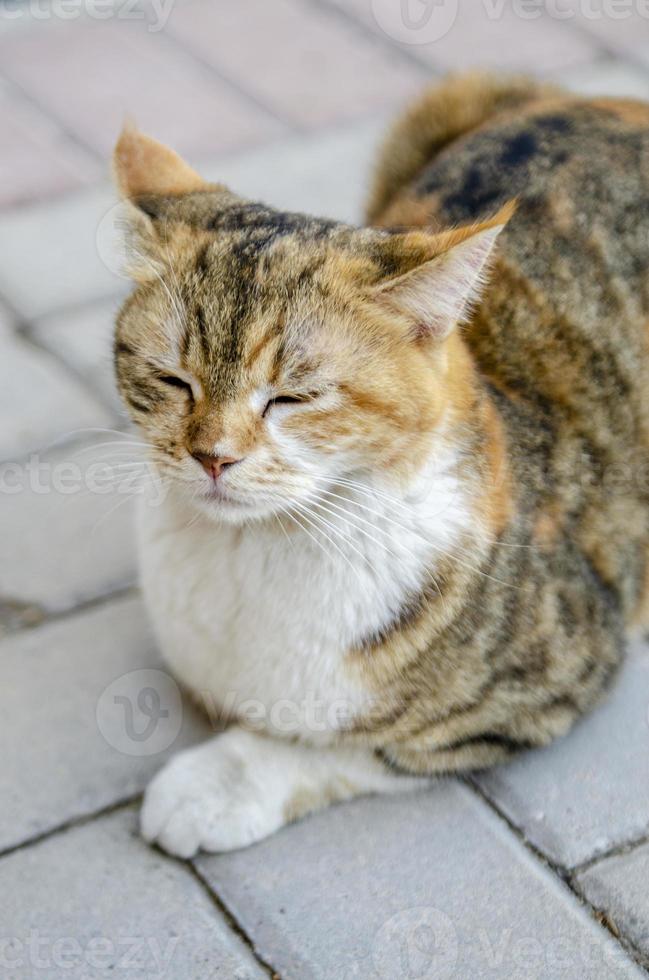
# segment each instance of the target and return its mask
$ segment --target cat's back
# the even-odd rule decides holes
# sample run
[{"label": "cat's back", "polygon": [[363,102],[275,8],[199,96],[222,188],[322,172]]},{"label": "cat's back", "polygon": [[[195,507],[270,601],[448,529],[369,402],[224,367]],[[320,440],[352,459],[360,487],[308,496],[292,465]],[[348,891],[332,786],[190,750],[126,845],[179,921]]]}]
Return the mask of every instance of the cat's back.
[{"label": "cat's back", "polygon": [[587,100],[540,89],[534,82],[506,83],[472,79],[453,81],[429,93],[398,123],[386,144],[375,182],[370,217],[381,225],[460,225],[489,217],[514,197],[518,208],[502,234],[483,301],[462,332],[506,422],[511,460],[532,527],[549,508],[566,539],[578,543],[605,581],[617,581],[631,608],[637,599],[649,535],[649,497],[646,474],[649,451],[649,107],[641,102],[606,99]]},{"label": "cat's back", "polygon": [[[535,103],[493,121],[450,148],[427,167],[416,184],[416,195],[437,200],[437,216],[444,224],[471,221],[494,211],[511,197],[518,201],[516,214],[502,236],[492,284],[466,335],[483,367],[504,382],[561,403],[567,397],[576,411],[587,413],[593,403],[624,405],[635,395],[641,402],[646,391],[649,332],[649,107],[639,102],[607,100],[586,101],[562,98]],[[574,401],[582,388],[585,399]]]},{"label": "cat's back", "polygon": [[500,252],[505,263],[544,295],[555,308],[570,315],[608,315],[615,308],[630,313],[648,311],[649,298],[649,105],[632,101],[559,98],[535,102],[512,112],[501,114],[450,146],[424,168],[413,188],[416,198],[430,202],[435,217],[444,225],[474,221],[492,214],[513,197],[518,203],[516,215],[502,237]]},{"label": "cat's back", "polygon": [[412,184],[411,195],[428,206],[431,216],[444,225],[468,222],[488,217],[514,197],[518,202],[518,219],[512,228],[542,224],[546,239],[579,237],[607,220],[613,221],[608,230],[631,246],[634,229],[648,221],[649,185],[649,105],[635,100],[587,99],[558,95],[551,98],[534,98],[515,108],[495,113],[432,155]]},{"label": "cat's back", "polygon": [[631,100],[583,99],[547,90],[531,82],[511,83],[473,78],[455,80],[429,92],[394,129],[379,163],[370,215],[379,225],[452,225],[486,219],[514,198],[518,210],[499,239],[498,253],[484,299],[464,333],[486,375],[503,387],[533,401],[570,403],[571,411],[588,415],[598,402],[627,411],[631,401],[644,413],[649,363],[649,105]]},{"label": "cat's back", "polygon": [[[515,359],[517,369],[528,362],[542,330],[546,349],[554,332],[561,332],[562,348],[570,347],[569,333],[578,347],[595,332],[611,346],[626,349],[630,357],[646,358],[649,329],[649,105],[631,100],[583,99],[550,91],[531,82],[507,83],[471,78],[455,80],[428,93],[397,126],[379,164],[370,217],[382,225],[455,225],[486,219],[514,198],[518,210],[501,237],[491,285],[467,335],[477,354],[492,362],[497,349]],[[493,337],[485,344],[484,320],[500,320],[507,334]]]}]

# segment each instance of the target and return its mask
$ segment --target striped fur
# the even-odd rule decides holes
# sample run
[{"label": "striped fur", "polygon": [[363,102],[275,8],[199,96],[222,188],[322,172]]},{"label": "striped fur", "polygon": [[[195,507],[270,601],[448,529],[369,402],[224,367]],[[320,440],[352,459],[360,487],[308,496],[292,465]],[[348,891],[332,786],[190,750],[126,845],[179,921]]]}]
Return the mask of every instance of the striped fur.
[{"label": "striped fur", "polygon": [[[434,657],[430,657],[431,605],[421,601],[370,652],[358,650],[359,660],[374,662],[377,647],[388,668],[376,685],[390,684],[398,706],[380,723],[382,741],[390,729],[387,757],[418,772],[480,766],[563,733],[606,689],[622,656],[624,627],[646,616],[649,533],[649,391],[648,382],[649,248],[646,220],[649,185],[649,107],[631,102],[579,100],[519,82],[507,87],[487,79],[457,79],[426,95],[393,131],[379,165],[369,212],[375,224],[437,226],[479,220],[515,195],[518,210],[500,240],[489,289],[463,334],[485,391],[504,428],[513,499],[511,513],[481,568],[489,578],[450,567],[449,574],[464,598],[441,634],[435,630]],[[419,652],[406,673],[388,681],[391,646],[403,646],[404,634]],[[468,130],[460,135],[447,121],[460,102]],[[438,135],[431,140],[422,121]]]}]

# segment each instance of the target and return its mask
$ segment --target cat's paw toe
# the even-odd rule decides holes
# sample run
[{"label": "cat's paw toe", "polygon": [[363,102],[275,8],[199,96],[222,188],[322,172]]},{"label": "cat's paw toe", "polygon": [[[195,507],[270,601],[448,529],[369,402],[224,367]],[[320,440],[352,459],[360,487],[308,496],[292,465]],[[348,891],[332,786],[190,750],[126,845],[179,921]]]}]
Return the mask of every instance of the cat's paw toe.
[{"label": "cat's paw toe", "polygon": [[[201,788],[200,774],[183,765],[186,752],[175,758],[160,771],[149,785],[146,791],[140,815],[140,827],[143,838],[151,843],[156,842],[178,856],[190,857],[197,850],[197,844],[191,842],[197,835],[195,827],[196,821],[192,811],[199,803]],[[170,840],[168,848],[163,842],[163,838]]]},{"label": "cat's paw toe", "polygon": [[146,840],[156,844],[169,853],[182,858],[189,858],[199,850],[214,852],[232,850],[246,846],[272,833],[283,822],[254,776],[254,767],[230,748],[229,740],[222,736],[222,746],[216,741],[179,754],[158,773],[146,791],[140,818],[141,833]]},{"label": "cat's paw toe", "polygon": [[201,846],[201,832],[200,821],[193,812],[193,804],[183,804],[176,810],[171,815],[154,839],[163,850],[180,858],[189,858],[195,855]]}]

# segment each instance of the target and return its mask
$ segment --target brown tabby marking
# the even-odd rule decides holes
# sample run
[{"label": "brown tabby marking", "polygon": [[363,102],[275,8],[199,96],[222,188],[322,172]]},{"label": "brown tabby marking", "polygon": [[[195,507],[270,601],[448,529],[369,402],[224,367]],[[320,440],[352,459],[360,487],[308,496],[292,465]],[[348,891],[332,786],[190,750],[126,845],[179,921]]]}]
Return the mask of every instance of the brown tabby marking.
[{"label": "brown tabby marking", "polygon": [[[468,596],[444,630],[432,622],[430,606],[422,601],[414,621],[396,623],[394,634],[358,654],[380,690],[402,688],[397,710],[376,725],[383,743],[387,723],[394,734],[385,756],[407,769],[421,772],[487,764],[525,745],[540,744],[567,730],[578,714],[596,701],[614,673],[623,649],[623,625],[649,616],[649,486],[637,466],[649,450],[649,399],[646,325],[649,308],[649,239],[645,217],[649,203],[649,107],[635,102],[550,97],[526,83],[514,83],[508,98],[502,82],[458,79],[430,92],[395,126],[379,165],[368,213],[381,226],[476,221],[516,194],[519,209],[503,235],[486,296],[462,335],[505,425],[508,462],[512,471],[510,515],[485,562],[489,580],[455,568],[455,582]],[[404,631],[411,633],[406,646],[422,650],[398,680],[392,675],[386,645],[403,670]],[[453,122],[459,102],[467,128],[461,135]],[[610,480],[617,470],[626,476],[612,493]],[[434,654],[424,638],[435,632]]]}]

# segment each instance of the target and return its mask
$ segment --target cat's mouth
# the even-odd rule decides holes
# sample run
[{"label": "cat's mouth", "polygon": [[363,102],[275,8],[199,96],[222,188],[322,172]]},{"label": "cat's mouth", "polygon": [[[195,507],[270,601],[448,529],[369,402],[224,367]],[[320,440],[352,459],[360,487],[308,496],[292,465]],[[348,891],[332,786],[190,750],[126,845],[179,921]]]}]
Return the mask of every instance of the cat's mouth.
[{"label": "cat's mouth", "polygon": [[215,514],[228,514],[234,517],[238,514],[247,514],[259,508],[258,502],[238,495],[217,482],[201,491],[195,498],[203,510],[207,510]]},{"label": "cat's mouth", "polygon": [[246,522],[251,520],[271,518],[275,513],[285,511],[286,507],[262,492],[258,497],[251,492],[247,494],[241,494],[217,483],[211,487],[203,489],[193,496],[194,505],[205,515],[217,521],[223,520],[237,524]]},{"label": "cat's mouth", "polygon": [[220,504],[230,505],[236,507],[248,507],[253,506],[251,502],[245,500],[229,491],[219,483],[215,483],[204,490],[200,495],[203,500]]}]

